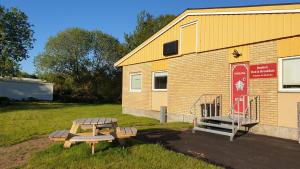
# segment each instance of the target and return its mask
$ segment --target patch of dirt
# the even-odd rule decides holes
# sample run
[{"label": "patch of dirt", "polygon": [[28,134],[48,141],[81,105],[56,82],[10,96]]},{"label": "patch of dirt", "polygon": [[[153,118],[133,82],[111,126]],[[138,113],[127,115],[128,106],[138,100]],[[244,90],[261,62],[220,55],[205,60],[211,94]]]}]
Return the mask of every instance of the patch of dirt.
[{"label": "patch of dirt", "polygon": [[43,149],[49,145],[51,143],[47,137],[41,137],[43,138],[39,138],[26,141],[7,147],[0,147],[0,168],[2,169],[11,168],[26,164],[30,157],[33,153]]}]

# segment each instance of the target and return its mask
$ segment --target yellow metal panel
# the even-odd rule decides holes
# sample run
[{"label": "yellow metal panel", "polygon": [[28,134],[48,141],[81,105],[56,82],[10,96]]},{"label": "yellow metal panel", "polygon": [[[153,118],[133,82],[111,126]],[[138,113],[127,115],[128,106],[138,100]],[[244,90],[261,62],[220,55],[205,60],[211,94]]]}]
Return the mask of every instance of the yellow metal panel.
[{"label": "yellow metal panel", "polygon": [[[228,61],[229,63],[233,63],[244,62],[249,61],[249,46],[243,46],[241,47],[229,48],[228,51]],[[237,51],[242,54],[241,56],[237,58],[236,57],[235,58],[233,54],[234,50],[238,50]]]},{"label": "yellow metal panel", "polygon": [[299,23],[300,14],[291,14],[292,16],[292,33],[293,35],[297,34],[300,29],[300,21]]},{"label": "yellow metal panel", "polygon": [[291,15],[284,15],[284,35],[290,36],[291,34]]},{"label": "yellow metal panel", "polygon": [[152,62],[152,66],[151,70],[154,71],[167,70],[168,64],[167,59],[163,60],[161,60]]},{"label": "yellow metal panel", "polygon": [[203,26],[201,30],[204,32],[204,37],[201,37],[201,40],[202,38],[204,43],[203,50],[200,51],[204,51],[208,48],[209,44],[208,46],[209,39],[209,35],[208,31],[205,31],[209,29],[208,17],[204,17],[202,23],[203,21],[203,25],[200,26]]},{"label": "yellow metal panel", "polygon": [[295,56],[299,56],[300,54],[300,47],[299,49],[300,43],[300,37],[292,37],[294,38],[290,38],[279,40],[278,41],[277,48],[278,46],[278,56],[281,57]]},{"label": "yellow metal panel", "polygon": [[250,28],[249,24],[248,24],[250,19],[250,15],[244,15],[243,22],[244,30],[243,34],[244,32],[244,41],[246,42],[250,42],[250,37],[249,36],[250,32]]},{"label": "yellow metal panel", "polygon": [[196,23],[188,26],[186,26],[181,28],[181,54],[185,54],[189,53],[196,52]]},{"label": "yellow metal panel", "polygon": [[225,15],[223,21],[222,28],[223,26],[222,32],[223,36],[222,40],[223,38],[223,46],[225,47],[229,46],[228,41],[227,41],[229,33],[228,30],[228,17],[229,16]]},{"label": "yellow metal panel", "polygon": [[[180,40],[180,26],[189,22],[197,20],[199,21],[198,26],[198,52],[204,52],[210,50],[214,50],[222,48],[227,48],[274,39],[283,38],[291,36],[300,35],[300,14],[291,14],[283,13],[281,14],[252,14],[230,15],[216,15],[194,16],[188,16],[163,33],[154,40],[133,53],[132,53],[118,65],[119,66],[164,59],[163,52],[163,45],[164,43],[176,40]],[[250,7],[215,9],[188,10],[179,16],[171,24],[187,13],[204,12],[231,12],[238,11],[261,10],[273,10],[296,9],[300,9],[300,4],[295,5],[264,6],[256,7]],[[195,38],[190,35],[194,34],[196,27],[192,26],[183,29],[185,35],[181,42],[184,48],[182,53],[196,52],[194,51]],[[298,49],[293,49],[288,52],[287,47],[280,47],[281,53],[295,53]],[[279,42],[283,44],[285,42]]]}]

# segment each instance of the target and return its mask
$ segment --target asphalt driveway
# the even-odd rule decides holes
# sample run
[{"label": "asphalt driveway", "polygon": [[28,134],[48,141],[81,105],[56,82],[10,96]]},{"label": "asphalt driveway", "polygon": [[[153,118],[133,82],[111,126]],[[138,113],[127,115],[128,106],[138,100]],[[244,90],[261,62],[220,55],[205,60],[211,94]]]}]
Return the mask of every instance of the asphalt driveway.
[{"label": "asphalt driveway", "polygon": [[188,155],[193,156],[224,167],[226,168],[247,169],[300,169],[300,146],[296,141],[281,139],[260,135],[248,134],[238,137],[232,142],[229,141],[229,137],[223,136],[202,132],[191,133],[191,130],[180,131],[168,130],[148,130],[140,133],[137,138],[141,140],[153,143],[159,143],[172,150]]}]

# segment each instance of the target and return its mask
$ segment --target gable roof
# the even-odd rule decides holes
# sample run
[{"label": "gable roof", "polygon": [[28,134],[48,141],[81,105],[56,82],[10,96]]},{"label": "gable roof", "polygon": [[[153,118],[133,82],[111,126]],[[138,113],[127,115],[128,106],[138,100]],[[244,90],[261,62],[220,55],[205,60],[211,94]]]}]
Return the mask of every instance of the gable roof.
[{"label": "gable roof", "polygon": [[275,4],[267,5],[245,6],[230,7],[210,8],[189,8],[179,15],[172,21],[160,30],[145,41],[114,64],[114,66],[120,66],[120,64],[129,58],[134,54],[153,41],[161,35],[170,29],[179,22],[185,18],[189,16],[195,16],[200,15],[204,16],[213,15],[234,15],[261,14],[275,14],[296,13],[300,13],[300,3],[289,3],[287,4]]}]

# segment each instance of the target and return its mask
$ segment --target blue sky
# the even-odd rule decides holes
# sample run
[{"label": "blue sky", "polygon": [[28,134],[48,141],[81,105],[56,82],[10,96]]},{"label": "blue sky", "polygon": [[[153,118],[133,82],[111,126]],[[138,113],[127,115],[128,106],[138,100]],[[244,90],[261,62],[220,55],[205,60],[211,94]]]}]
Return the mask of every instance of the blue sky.
[{"label": "blue sky", "polygon": [[35,69],[33,64],[33,60],[36,55],[42,52],[45,44],[49,36],[53,36],[59,32],[71,27],[78,27],[90,30],[97,29],[112,35],[117,38],[122,42],[124,41],[123,36],[125,32],[131,32],[134,30],[136,22],[136,16],[140,11],[145,10],[156,16],[163,14],[172,14],[177,15],[184,11],[187,8],[219,7],[264,4],[283,3],[296,2],[300,2],[300,0],[219,0],[147,0],[109,0],[107,1],[93,0],[16,0],[0,0],[0,4],[7,8],[12,7],[16,7],[20,9],[28,15],[30,23],[34,25],[33,29],[35,32],[34,36],[36,40],[34,47],[30,52],[30,58],[21,63],[22,70],[29,73],[34,73]]}]

